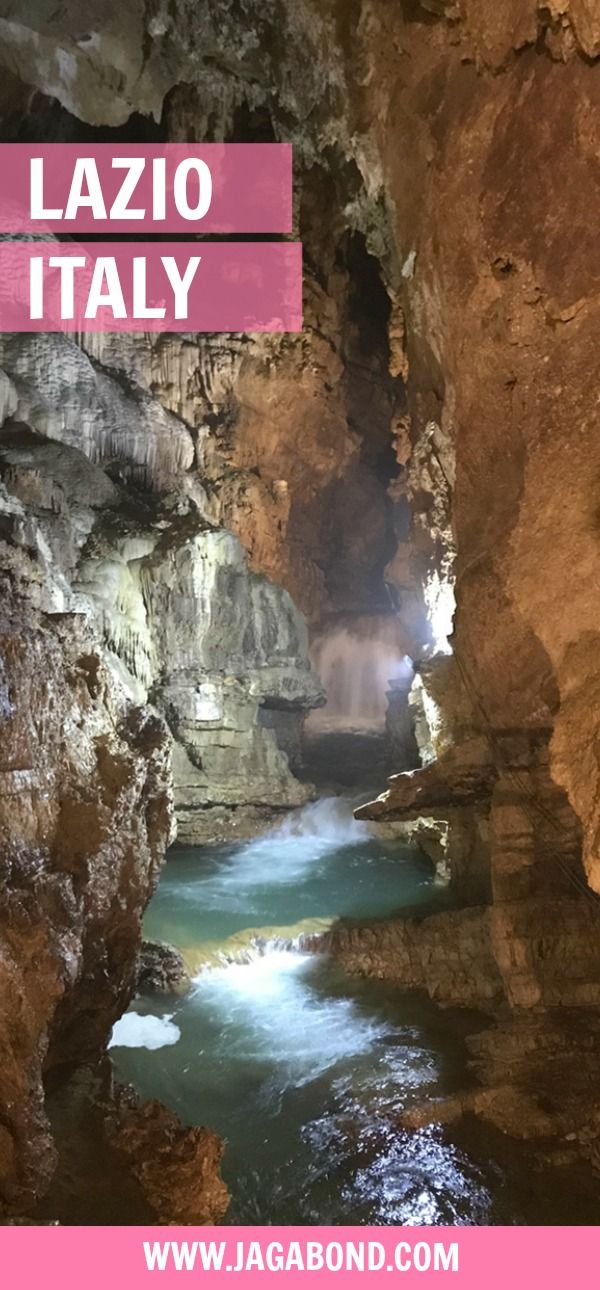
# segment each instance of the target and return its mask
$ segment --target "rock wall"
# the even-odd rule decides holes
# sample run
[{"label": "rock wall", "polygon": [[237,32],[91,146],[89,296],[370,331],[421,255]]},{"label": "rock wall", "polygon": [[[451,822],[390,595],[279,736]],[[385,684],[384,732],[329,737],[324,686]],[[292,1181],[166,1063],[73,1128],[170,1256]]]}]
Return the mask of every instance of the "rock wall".
[{"label": "rock wall", "polygon": [[[378,68],[376,103],[364,92],[382,150],[386,186],[394,195],[398,245],[408,257],[402,303],[406,321],[410,449],[399,439],[407,487],[416,511],[414,552],[408,552],[434,629],[436,613],[427,589],[451,573],[455,585],[454,676],[439,659],[425,680],[438,782],[446,779],[451,798],[461,762],[468,771],[474,739],[482,741],[481,759],[495,780],[487,798],[491,833],[492,943],[508,1000],[517,1006],[598,1001],[597,906],[585,884],[596,887],[596,689],[594,573],[598,550],[593,501],[597,454],[597,398],[590,355],[596,347],[599,322],[596,281],[600,267],[590,213],[598,199],[593,155],[598,146],[598,35],[588,5],[458,5],[404,5],[408,23],[397,30],[398,45],[406,52],[405,77],[399,78],[380,41],[391,40],[394,19],[374,8],[371,66]],[[406,809],[405,786],[399,780],[372,813]],[[430,781],[416,779],[423,785],[420,809],[426,808]]]},{"label": "rock wall", "polygon": [[404,988],[424,991],[439,1004],[467,1007],[495,1007],[502,1000],[502,982],[492,948],[490,908],[473,907],[466,910],[446,911],[423,918],[390,919],[368,927],[339,926],[314,941],[315,948],[333,954],[347,971],[363,976],[400,983]]},{"label": "rock wall", "polygon": [[198,439],[178,414],[163,406],[143,381],[142,365],[149,353],[124,337],[119,369],[111,352],[93,362],[70,338],[46,335],[1,339],[6,416],[0,433],[0,474],[11,547],[36,549],[40,606],[46,612],[73,612],[91,620],[101,637],[108,666],[134,702],[153,701],[165,715],[174,738],[173,764],[180,840],[193,842],[238,828],[237,809],[249,807],[248,814],[301,804],[309,794],[291,775],[285,753],[278,748],[276,732],[259,721],[262,707],[300,718],[305,711],[322,702],[321,687],[309,668],[306,626],[285,590],[250,570],[238,539],[212,521],[197,457]]},{"label": "rock wall", "polygon": [[148,709],[130,706],[111,680],[95,643],[77,617],[67,613],[42,619],[24,599],[15,597],[12,581],[3,576],[0,640],[1,745],[0,764],[0,975],[2,982],[0,1085],[0,1204],[25,1208],[49,1182],[56,1160],[44,1108],[44,1080],[55,1067],[87,1061],[101,1050],[132,992],[142,912],[156,881],[171,828],[168,736],[162,721]]}]

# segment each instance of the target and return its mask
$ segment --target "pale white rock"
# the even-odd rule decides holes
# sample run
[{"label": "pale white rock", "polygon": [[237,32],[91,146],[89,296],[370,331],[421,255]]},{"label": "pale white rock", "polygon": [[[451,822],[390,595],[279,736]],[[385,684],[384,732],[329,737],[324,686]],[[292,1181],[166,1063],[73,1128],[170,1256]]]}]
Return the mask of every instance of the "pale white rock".
[{"label": "pale white rock", "polygon": [[16,389],[18,401],[13,416],[41,435],[78,448],[93,462],[109,466],[116,476],[139,486],[159,490],[180,473],[190,469],[194,460],[194,446],[187,428],[147,393],[131,384],[127,388],[102,370],[97,369],[71,338],[57,334],[38,333],[34,335],[0,336],[0,361]]},{"label": "pale white rock", "polygon": [[87,618],[100,643],[115,687],[136,703],[153,702],[166,716],[174,741],[173,767],[180,837],[207,837],[207,812],[257,810],[298,806],[311,792],[291,775],[286,751],[292,726],[297,740],[304,714],[324,701],[320,684],[309,664],[306,625],[286,590],[250,569],[240,540],[220,524],[224,496],[212,483],[228,471],[227,448],[213,432],[215,418],[225,424],[244,362],[268,364],[286,340],[278,337],[237,338],[106,333],[74,339],[57,333],[0,337],[0,406],[5,415],[0,446],[1,507],[7,513],[12,559],[32,604],[50,614],[75,613]]}]

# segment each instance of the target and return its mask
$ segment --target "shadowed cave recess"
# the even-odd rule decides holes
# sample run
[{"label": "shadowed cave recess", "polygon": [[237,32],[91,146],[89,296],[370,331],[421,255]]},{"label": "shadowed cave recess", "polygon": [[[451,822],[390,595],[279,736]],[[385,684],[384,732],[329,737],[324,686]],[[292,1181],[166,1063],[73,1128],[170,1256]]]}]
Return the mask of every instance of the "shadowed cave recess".
[{"label": "shadowed cave recess", "polygon": [[600,340],[600,262],[595,224],[600,140],[600,24],[586,0],[497,4],[467,0],[152,0],[0,3],[0,137],[5,141],[292,141],[295,235],[304,246],[304,331],[298,335],[1,335],[0,340],[0,1211],[4,1221],[241,1223],[595,1223],[600,1147],[600,858],[599,444],[596,357]]}]

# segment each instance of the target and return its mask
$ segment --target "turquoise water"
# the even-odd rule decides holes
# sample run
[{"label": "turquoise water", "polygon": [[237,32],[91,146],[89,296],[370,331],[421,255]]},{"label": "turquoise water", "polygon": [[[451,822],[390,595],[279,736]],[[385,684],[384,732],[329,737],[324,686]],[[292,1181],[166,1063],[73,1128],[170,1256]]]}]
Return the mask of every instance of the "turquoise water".
[{"label": "turquoise water", "polygon": [[[475,1158],[432,1127],[411,1135],[398,1128],[398,1116],[406,1106],[465,1086],[464,1022],[388,985],[349,978],[325,958],[304,953],[294,939],[300,922],[339,917],[369,917],[431,902],[435,896],[430,866],[416,850],[372,839],[367,828],[353,821],[347,801],[324,801],[297,813],[269,837],[246,844],[173,852],[147,915],[146,935],[171,941],[192,957],[196,971],[192,991],[183,998],[139,997],[114,1031],[112,1053],[119,1076],[133,1083],[144,1096],[158,1096],[186,1122],[210,1124],[227,1142],[222,1171],[233,1196],[227,1222],[274,1224],[451,1224],[532,1221],[529,1193],[517,1201],[519,1168],[502,1168],[486,1149]],[[543,1223],[544,1206],[534,1199],[534,1212]],[[260,945],[252,946],[252,932],[260,931]]]},{"label": "turquoise water", "polygon": [[145,918],[145,934],[181,945],[196,946],[225,939],[247,929],[288,927],[305,920],[335,919],[339,917],[372,918],[432,900],[431,864],[416,849],[372,839],[368,826],[353,820],[350,801],[340,798],[322,800],[292,814],[275,832],[246,844],[184,849],[173,852]]}]

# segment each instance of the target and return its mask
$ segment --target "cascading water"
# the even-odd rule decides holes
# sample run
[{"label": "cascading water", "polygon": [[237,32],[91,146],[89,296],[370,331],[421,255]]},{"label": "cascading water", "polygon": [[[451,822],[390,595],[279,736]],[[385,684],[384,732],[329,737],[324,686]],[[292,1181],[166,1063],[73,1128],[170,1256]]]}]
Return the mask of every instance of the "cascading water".
[{"label": "cascading water", "polygon": [[144,1096],[159,1096],[187,1123],[208,1123],[225,1138],[224,1175],[233,1195],[228,1223],[476,1223],[523,1220],[497,1199],[499,1170],[481,1168],[433,1127],[412,1135],[398,1128],[399,1113],[416,1101],[452,1092],[464,1080],[463,1033],[426,1000],[404,995],[384,983],[350,979],[324,957],[303,952],[297,931],[342,917],[372,918],[432,900],[431,868],[419,853],[397,843],[380,841],[352,818],[350,802],[338,799],[306,806],[265,837],[247,844],[174,851],[147,914],[146,934],[176,942],[195,973],[192,991],[182,998],[141,996],[114,1028],[111,1050],[119,1075],[134,1084]]},{"label": "cascading water", "polygon": [[343,731],[348,732],[375,733],[384,731],[389,691],[391,687],[409,689],[413,674],[412,663],[407,654],[407,640],[398,618],[393,615],[359,616],[346,623],[340,624],[316,638],[311,649],[311,660],[326,690],[327,704],[311,714],[306,727],[310,733]]}]

